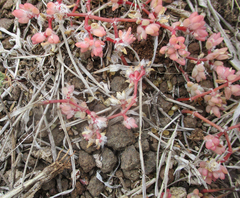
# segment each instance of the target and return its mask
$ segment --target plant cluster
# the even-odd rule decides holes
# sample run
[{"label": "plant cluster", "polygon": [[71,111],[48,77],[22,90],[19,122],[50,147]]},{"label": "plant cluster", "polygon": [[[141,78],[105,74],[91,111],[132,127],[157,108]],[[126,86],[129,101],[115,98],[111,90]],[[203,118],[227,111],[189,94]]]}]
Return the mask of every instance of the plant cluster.
[{"label": "plant cluster", "polygon": [[[28,23],[31,19],[35,18],[39,21],[48,21],[48,28],[44,31],[38,32],[32,36],[32,43],[37,44],[41,43],[42,46],[51,45],[57,45],[61,40],[57,34],[53,29],[53,24],[62,23],[66,18],[70,19],[74,17],[84,18],[84,26],[82,30],[79,34],[75,34],[77,42],[74,44],[84,53],[91,50],[91,56],[103,57],[105,42],[112,42],[118,58],[127,66],[127,62],[124,56],[127,53],[125,48],[130,46],[135,40],[139,41],[148,37],[146,36],[159,36],[159,28],[166,28],[171,34],[168,45],[161,47],[159,52],[179,64],[180,70],[184,73],[182,67],[188,59],[196,64],[192,72],[192,81],[185,75],[187,81],[186,86],[191,98],[178,98],[179,101],[193,100],[202,97],[207,105],[206,112],[213,114],[219,118],[226,102],[232,95],[236,96],[240,96],[240,85],[236,84],[240,77],[240,73],[230,68],[224,66],[223,60],[230,58],[226,47],[222,48],[216,48],[224,40],[219,33],[213,33],[209,38],[207,33],[203,15],[200,15],[196,12],[192,13],[189,18],[187,18],[181,22],[174,23],[170,26],[166,25],[168,18],[165,14],[166,9],[160,0],[148,0],[143,4],[138,4],[125,0],[110,0],[107,5],[112,7],[113,11],[124,5],[136,6],[138,9],[128,14],[129,18],[106,18],[94,15],[90,6],[91,0],[86,0],[87,13],[82,13],[76,12],[79,6],[79,0],[73,5],[66,5],[60,0],[56,2],[48,2],[46,13],[40,13],[38,9],[29,3],[21,4],[17,10],[13,11],[13,15],[18,18],[19,23]],[[85,102],[77,100],[73,95],[74,88],[71,84],[61,90],[65,99],[44,101],[43,104],[57,103],[61,103],[60,107],[63,114],[67,115],[67,119],[74,117],[83,119],[87,117],[89,125],[82,134],[88,142],[88,147],[94,143],[98,149],[106,143],[107,139],[103,130],[107,125],[109,120],[118,117],[122,117],[124,126],[128,128],[137,128],[138,124],[134,118],[126,115],[130,109],[137,101],[138,89],[138,85],[142,78],[148,74],[152,69],[142,60],[137,67],[130,67],[126,71],[126,77],[132,88],[133,93],[118,92],[116,97],[112,96],[108,99],[112,105],[117,105],[121,107],[120,113],[106,117],[100,117],[94,112],[89,110]],[[209,121],[196,112],[183,109],[182,113],[189,113],[194,115],[218,129],[219,133],[215,135],[207,135],[204,139],[206,142],[206,148],[220,155],[224,154],[226,150],[219,138],[224,135],[228,145],[228,152],[220,163],[213,159],[209,161],[201,161],[199,170],[205,181],[209,184],[219,178],[224,179],[227,172],[226,168],[220,164],[228,159],[232,151],[227,132],[234,128],[239,128],[239,124],[225,130]],[[191,57],[189,52],[185,44],[185,37],[179,36],[182,32],[189,35],[195,39],[201,41],[206,41],[207,54],[197,58]],[[214,89],[206,91],[197,83],[207,78],[206,66],[210,66],[210,69],[217,74],[217,78],[216,82],[222,85]],[[138,25],[136,34],[132,34],[130,27],[127,31],[118,30],[116,24],[120,22],[126,22],[135,23]],[[107,30],[100,22],[106,22],[111,24],[113,28],[113,33]],[[187,197],[198,197],[199,192],[195,191]],[[141,12],[145,12],[149,18],[143,18]],[[71,32],[74,32],[74,26],[70,26]],[[96,22],[89,21],[94,19]]]}]

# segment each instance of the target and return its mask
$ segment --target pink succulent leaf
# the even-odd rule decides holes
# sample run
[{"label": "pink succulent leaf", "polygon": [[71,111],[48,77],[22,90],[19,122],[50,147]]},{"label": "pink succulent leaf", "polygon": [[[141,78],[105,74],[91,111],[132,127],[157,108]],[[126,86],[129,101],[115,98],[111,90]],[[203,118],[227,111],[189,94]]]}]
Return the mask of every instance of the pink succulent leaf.
[{"label": "pink succulent leaf", "polygon": [[196,79],[197,82],[201,82],[199,81],[204,80],[206,79],[205,70],[205,66],[204,68],[203,64],[199,64],[195,66],[192,71],[192,77]]},{"label": "pink succulent leaf", "polygon": [[106,138],[105,133],[98,133],[97,136],[95,143],[97,147],[98,150],[100,147],[103,148],[105,143],[107,142],[107,136]]},{"label": "pink succulent leaf", "polygon": [[221,96],[222,95],[216,92],[213,92],[209,95],[205,95],[204,98],[205,102],[208,103],[208,106],[206,107],[206,111],[211,114],[213,113],[215,116],[219,117],[221,116],[220,112],[220,108],[223,108],[223,105],[226,103]]},{"label": "pink succulent leaf", "polygon": [[145,30],[142,26],[138,26],[137,29],[138,41],[143,40],[141,39],[145,39],[146,41],[147,35],[147,34]]},{"label": "pink succulent leaf", "polygon": [[102,57],[103,55],[103,51],[102,51],[104,46],[104,42],[96,39],[89,39],[87,36],[84,40],[84,41],[76,43],[75,45],[80,48],[82,53],[87,51],[90,50],[91,50],[91,55],[93,56],[97,56]]},{"label": "pink succulent leaf", "polygon": [[107,118],[103,117],[97,117],[93,122],[93,124],[98,125],[96,126],[100,129],[106,128],[107,126],[107,120],[108,122]]},{"label": "pink succulent leaf", "polygon": [[198,95],[204,92],[204,90],[201,86],[196,83],[195,84],[191,82],[188,82],[186,88],[187,86],[187,91],[190,93],[191,97],[196,96],[194,95]]},{"label": "pink succulent leaf", "polygon": [[36,33],[31,39],[33,44],[37,44],[42,42],[46,40],[47,38],[48,43],[53,44],[57,44],[59,41],[59,37],[54,33],[52,29],[49,28],[48,27],[44,33]]},{"label": "pink succulent leaf", "polygon": [[231,98],[232,92],[230,88],[231,87],[225,87],[224,91],[225,95],[225,98],[228,100]]},{"label": "pink succulent leaf", "polygon": [[215,34],[217,33],[212,34],[207,40],[206,43],[206,48],[209,49],[210,49],[216,46],[222,42],[223,41],[223,37],[221,37],[220,31],[219,33]]},{"label": "pink succulent leaf", "polygon": [[240,96],[240,85],[231,85],[230,87],[231,93],[235,96]]},{"label": "pink succulent leaf", "polygon": [[[225,174],[227,174],[228,173],[225,167],[224,167],[218,162],[214,159],[209,160],[211,161],[202,161],[200,164],[200,168],[198,170],[203,177],[203,179],[207,182],[205,183],[211,184],[212,181],[216,181],[218,178],[223,179],[225,178]],[[202,163],[203,162],[205,163]]]},{"label": "pink succulent leaf", "polygon": [[14,16],[18,18],[19,23],[28,23],[28,21],[34,17],[37,17],[39,15],[39,11],[36,7],[29,3],[25,3],[24,5],[22,4],[19,5],[20,9],[14,10],[12,13]]},{"label": "pink succulent leaf", "polygon": [[94,36],[101,37],[105,36],[106,34],[106,32],[104,28],[96,23],[92,23],[94,24],[91,24],[91,32]]},{"label": "pink succulent leaf", "polygon": [[183,26],[187,28],[190,34],[191,33],[195,38],[196,39],[201,41],[205,41],[208,34],[206,30],[204,18],[202,15],[198,15],[198,14],[199,13],[195,12],[191,14],[189,18],[185,19],[183,22]]},{"label": "pink succulent leaf", "polygon": [[125,45],[129,45],[135,41],[136,39],[132,33],[131,35],[131,27],[129,27],[127,31],[121,32],[123,31],[119,30],[119,37],[121,40]]},{"label": "pink succulent leaf", "polygon": [[160,50],[160,51],[161,54],[165,54],[165,56],[170,58],[171,60],[175,61],[180,64],[183,65],[186,63],[185,58],[191,54],[189,52],[185,50],[186,46],[184,45],[185,39],[184,37],[177,37],[174,35],[172,35],[167,46],[163,46]]},{"label": "pink succulent leaf", "polygon": [[84,138],[84,139],[89,140],[91,139],[94,133],[91,127],[87,126],[83,132],[82,133],[82,134]]},{"label": "pink succulent leaf", "polygon": [[36,35],[35,33],[31,39],[33,44],[37,44],[42,42],[46,40],[47,37],[46,37],[44,33],[36,33]]},{"label": "pink succulent leaf", "polygon": [[68,99],[69,99],[73,96],[74,86],[75,85],[68,85],[67,87],[63,87],[62,90],[63,95]]},{"label": "pink succulent leaf", "polygon": [[115,11],[119,6],[118,1],[120,0],[111,0],[112,4],[112,11]]},{"label": "pink succulent leaf", "polygon": [[226,48],[220,48],[222,49],[217,49],[215,50],[211,53],[206,56],[207,59],[209,60],[213,60],[215,59],[220,60],[224,60],[229,58],[229,56],[227,52],[228,49]]},{"label": "pink succulent leaf", "polygon": [[71,105],[69,104],[64,103],[60,105],[60,106],[62,113],[63,114],[67,115],[67,119],[69,119],[74,116],[75,112]]},{"label": "pink succulent leaf", "polygon": [[187,195],[187,198],[201,198],[202,196],[202,194],[200,194],[198,189],[194,189],[196,190],[192,190],[194,191],[190,193]]},{"label": "pink succulent leaf", "polygon": [[62,20],[64,16],[65,17],[69,12],[70,14],[70,11],[67,5],[66,5],[62,3],[54,2],[56,3],[50,2],[47,5],[47,9],[46,13],[51,16],[55,16],[53,17],[58,20]]},{"label": "pink succulent leaf", "polygon": [[205,144],[207,149],[209,149],[215,152],[216,153],[221,155],[222,154],[225,152],[225,148],[221,143],[220,145],[220,141],[219,138],[216,137],[212,135],[208,135],[204,137],[205,142],[206,140],[206,144]]},{"label": "pink succulent leaf", "polygon": [[215,61],[214,63],[215,65],[215,63],[219,65],[214,67],[216,72],[217,72],[218,76],[218,79],[223,80],[228,80],[228,76],[233,75],[235,72],[236,71],[231,68],[224,67],[224,66],[220,64],[223,62],[219,61]]},{"label": "pink succulent leaf", "polygon": [[47,28],[45,32],[46,35],[48,36],[47,41],[52,44],[57,44],[59,41],[59,37],[51,30],[53,29]]},{"label": "pink succulent leaf", "polygon": [[145,32],[150,35],[153,36],[158,36],[159,34],[159,30],[160,26],[157,24],[153,23],[151,24],[150,24],[145,28]]},{"label": "pink succulent leaf", "polygon": [[137,128],[138,126],[136,123],[135,119],[131,117],[128,117],[124,118],[123,124],[125,124],[123,125],[129,129],[133,128]]}]

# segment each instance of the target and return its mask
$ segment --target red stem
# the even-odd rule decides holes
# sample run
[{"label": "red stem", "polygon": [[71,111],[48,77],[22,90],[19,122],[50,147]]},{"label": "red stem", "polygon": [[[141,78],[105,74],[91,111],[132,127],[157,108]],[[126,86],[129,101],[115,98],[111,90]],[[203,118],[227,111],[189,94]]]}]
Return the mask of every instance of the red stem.
[{"label": "red stem", "polygon": [[115,22],[112,23],[114,30],[114,34],[116,39],[119,38],[118,33],[118,31],[117,26]]},{"label": "red stem", "polygon": [[108,120],[121,116],[124,116],[126,113],[132,106],[136,101],[136,96],[133,96],[133,97],[127,108],[125,109],[121,112],[117,114],[107,117]]},{"label": "red stem", "polygon": [[86,112],[87,114],[91,116],[91,114],[90,110],[79,105],[68,99],[60,99],[58,100],[47,100],[42,102],[42,104],[46,105],[46,104],[61,103],[68,103],[80,109],[80,111]]},{"label": "red stem", "polygon": [[[113,23],[114,21],[121,22],[135,22],[138,20],[136,19],[117,18],[108,19],[110,18],[99,17],[94,15],[93,15],[85,13],[70,13],[66,15],[69,16],[83,17],[86,18],[84,17],[89,16],[89,19],[92,19],[106,22]],[[153,22],[152,20],[149,21]]]},{"label": "red stem", "polygon": [[239,80],[240,80],[240,76],[238,76],[233,80],[229,81],[216,88],[203,93],[189,98],[180,98],[176,100],[181,101],[185,101],[189,100],[192,101],[200,97],[204,96],[213,92],[215,92],[225,87],[229,86],[229,84],[230,84]]},{"label": "red stem", "polygon": [[134,83],[134,91],[132,99],[130,103],[127,107],[127,108],[123,110],[123,111],[119,113],[108,117],[107,119],[109,120],[119,116],[123,116],[124,117],[126,113],[132,106],[136,101],[137,95],[137,89],[139,80],[141,79],[144,74],[145,76],[145,71],[142,65],[141,70],[140,74],[138,71],[136,71],[134,73],[135,78]]},{"label": "red stem", "polygon": [[230,142],[229,137],[226,131],[224,131],[224,135],[226,139],[228,146],[228,151],[227,155],[223,158],[223,160],[219,161],[222,163],[227,161],[231,155],[232,153],[232,147]]},{"label": "red stem", "polygon": [[221,127],[210,121],[206,118],[201,115],[197,112],[196,112],[189,110],[182,110],[182,113],[188,113],[193,115],[199,118],[205,122],[209,124],[217,129],[221,132],[223,132],[223,129]]},{"label": "red stem", "polygon": [[52,29],[52,22],[53,18],[51,17],[52,18],[48,18],[48,28]]},{"label": "red stem", "polygon": [[187,56],[186,59],[198,61],[199,62],[204,61],[204,62],[209,60],[205,58],[200,59],[189,56]]},{"label": "red stem", "polygon": [[90,1],[92,0],[87,0],[86,7],[87,7],[87,11],[90,12],[91,11],[90,8]]},{"label": "red stem", "polygon": [[85,19],[84,29],[87,30],[87,31],[89,35],[89,37],[92,41],[93,37],[90,31],[91,27],[91,26],[88,25],[88,21],[89,17],[87,15]]},{"label": "red stem", "polygon": [[240,128],[240,122],[239,124],[232,126],[227,129],[227,131],[237,128]]},{"label": "red stem", "polygon": [[120,57],[124,65],[128,65],[128,64],[124,56],[122,54]]},{"label": "red stem", "polygon": [[191,81],[190,80],[187,73],[183,70],[182,66],[177,64],[177,68],[181,71],[187,82]]},{"label": "red stem", "polygon": [[109,37],[106,37],[106,40],[111,42],[115,44],[118,42],[113,39]]},{"label": "red stem", "polygon": [[183,26],[178,26],[174,29],[176,30],[180,30],[184,32],[188,31],[187,30],[187,28]]},{"label": "red stem", "polygon": [[80,0],[77,0],[77,1],[72,11],[72,13],[74,13],[78,7],[80,2]]},{"label": "red stem", "polygon": [[201,190],[201,193],[210,193],[217,192],[225,190],[231,190],[231,191],[235,189],[235,187],[231,187],[233,188],[229,188],[215,189],[205,189]]}]

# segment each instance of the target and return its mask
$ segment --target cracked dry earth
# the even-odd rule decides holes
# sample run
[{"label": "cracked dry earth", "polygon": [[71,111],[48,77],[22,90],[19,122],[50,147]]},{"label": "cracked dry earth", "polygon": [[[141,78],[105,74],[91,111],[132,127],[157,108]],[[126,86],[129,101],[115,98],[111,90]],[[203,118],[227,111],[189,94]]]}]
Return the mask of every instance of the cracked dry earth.
[{"label": "cracked dry earth", "polygon": [[[141,192],[134,194],[137,190],[141,189],[142,179],[141,160],[139,156],[139,129],[127,129],[122,123],[121,119],[111,120],[105,131],[108,140],[103,149],[97,150],[94,145],[88,147],[81,133],[87,125],[87,122],[63,118],[66,123],[66,131],[64,131],[57,113],[57,106],[52,105],[45,115],[46,119],[42,124],[34,146],[30,156],[29,151],[46,106],[33,105],[30,109],[23,111],[23,115],[12,118],[12,122],[17,124],[11,129],[8,127],[4,129],[8,120],[2,121],[0,127],[1,131],[0,160],[1,171],[0,182],[0,192],[19,186],[27,162],[25,181],[29,180],[41,172],[57,159],[52,154],[52,146],[61,156],[68,151],[69,146],[66,136],[66,132],[70,140],[74,153],[71,160],[78,172],[75,188],[71,191],[73,183],[71,176],[73,167],[68,167],[49,181],[43,182],[34,197],[38,198],[53,196],[61,192],[71,190],[62,197],[80,198],[103,197],[133,197],[138,198],[142,197]],[[148,78],[162,93],[153,88],[147,80],[143,80],[143,123],[141,139],[148,195],[153,195],[156,181],[156,163],[161,156],[169,153],[171,149],[165,150],[166,144],[173,134],[178,123],[172,155],[171,164],[167,175],[169,187],[172,193],[177,192],[175,197],[186,197],[186,195],[181,195],[180,191],[191,192],[194,188],[203,189],[194,179],[190,186],[187,179],[189,172],[185,170],[177,171],[178,163],[177,158],[181,157],[192,162],[191,155],[196,155],[203,145],[203,137],[209,129],[209,125],[194,117],[187,115],[180,115],[181,106],[166,100],[162,95],[163,94],[168,98],[174,99],[188,97],[188,93],[185,87],[185,80],[181,73],[170,60],[157,53],[154,62],[154,70]],[[0,62],[0,71],[9,75],[9,83],[3,84],[8,91],[3,97],[3,102],[10,114],[28,104],[47,78],[47,74],[51,75],[43,89],[37,96],[44,98],[53,85],[60,67],[56,57],[57,53],[42,57],[45,53],[40,45],[30,49],[29,54],[23,53],[25,49],[11,54],[7,60],[8,69],[5,62]],[[76,58],[80,58],[84,66],[94,77],[97,81],[107,83],[112,95],[129,87],[125,77],[121,72],[113,72],[93,73],[107,66],[107,60],[101,65],[100,59],[95,57],[91,58],[89,53],[82,54],[75,48],[73,43],[69,43]],[[79,78],[66,70],[64,75],[65,81],[73,85],[78,93],[77,98],[88,102],[88,106],[91,111],[99,112],[103,111],[102,116],[106,116],[110,113],[105,110],[110,107],[105,105],[106,96],[96,90],[97,100],[93,100],[90,94],[85,91],[85,87]],[[4,28],[10,32],[15,32],[14,25],[14,17],[11,13],[15,7],[15,0],[0,0],[0,27]],[[146,41],[134,42],[132,46],[136,51],[141,59],[152,59],[153,39],[149,37]],[[229,1],[221,1],[213,3],[218,12],[233,24],[237,22],[238,11],[230,12]],[[9,35],[0,31],[0,40],[4,50],[12,50],[15,44]],[[195,107],[205,116],[212,121],[215,117],[206,113],[204,101],[184,102]],[[219,180],[211,184],[208,188],[230,188],[230,182],[228,176],[225,180]],[[198,42],[189,42],[188,49],[191,55],[197,57],[201,50]],[[70,59],[63,44],[61,51],[64,62],[70,69],[74,69]],[[124,7],[119,11],[112,12],[110,8],[104,11],[108,17],[119,17],[129,7]],[[29,27],[28,32],[23,32],[27,25],[20,25],[20,29],[26,40],[30,40],[31,36],[35,33],[33,27]],[[164,179],[166,164],[163,163],[159,175],[157,188],[160,188]],[[210,72],[208,78],[200,83],[201,87],[210,88],[214,87]],[[229,174],[232,181],[239,180],[240,169],[230,169]],[[228,105],[228,112],[233,112],[240,97],[235,97]],[[45,9],[43,2],[35,0],[27,0],[41,10]],[[231,156],[231,163],[236,164],[239,160],[239,151]],[[131,62],[136,61],[135,54],[128,50],[127,59]],[[13,73],[8,72],[19,63],[18,74],[14,80]],[[189,75],[195,65],[189,61],[185,70]],[[209,157],[213,154],[203,150],[200,154],[201,158]],[[36,58],[14,58],[20,56],[32,55],[41,55]],[[169,42],[165,38],[158,47],[157,51]],[[125,29],[131,26],[136,29],[134,24],[119,24]],[[7,113],[1,108],[0,118],[4,118]],[[22,194],[16,197],[26,197],[25,193],[30,189],[25,189]],[[162,39],[164,32],[160,32],[158,40]],[[138,120],[138,113],[132,112],[136,120]],[[228,118],[226,115],[221,121],[226,123]],[[159,132],[170,123],[170,125],[159,134]],[[97,5],[98,1],[93,1],[93,6]],[[240,146],[236,140],[234,147]],[[178,115],[179,119],[171,122]],[[160,135],[162,140],[161,146],[159,142]],[[55,144],[51,144],[50,137]],[[226,197],[233,197],[232,193]],[[138,112],[138,103],[135,109]],[[181,187],[177,191],[175,187]],[[215,196],[221,195],[215,192]],[[42,60],[44,64],[40,64]]]}]

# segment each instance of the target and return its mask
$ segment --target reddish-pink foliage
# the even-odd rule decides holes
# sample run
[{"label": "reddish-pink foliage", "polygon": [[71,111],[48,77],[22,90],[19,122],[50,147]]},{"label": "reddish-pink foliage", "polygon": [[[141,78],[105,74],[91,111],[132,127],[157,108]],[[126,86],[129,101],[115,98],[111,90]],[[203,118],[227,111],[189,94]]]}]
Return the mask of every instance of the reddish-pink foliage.
[{"label": "reddish-pink foliage", "polygon": [[24,3],[26,4],[20,4],[19,7],[21,9],[14,10],[12,13],[14,16],[18,18],[18,22],[21,23],[28,23],[30,19],[39,15],[39,11],[36,7],[29,3]]},{"label": "reddish-pink foliage", "polygon": [[186,62],[184,58],[190,55],[190,52],[186,51],[186,46],[184,45],[185,39],[184,37],[177,37],[174,35],[172,35],[167,46],[165,46],[160,49],[160,53],[164,54],[171,59],[182,65],[185,65]]},{"label": "reddish-pink foliage", "polygon": [[202,161],[200,164],[200,168],[198,168],[198,170],[201,174],[206,182],[206,183],[211,184],[212,181],[216,181],[218,178],[223,180],[224,178],[225,180],[225,174],[229,173],[228,172],[226,168],[219,163],[214,159],[209,160],[211,161]]}]

